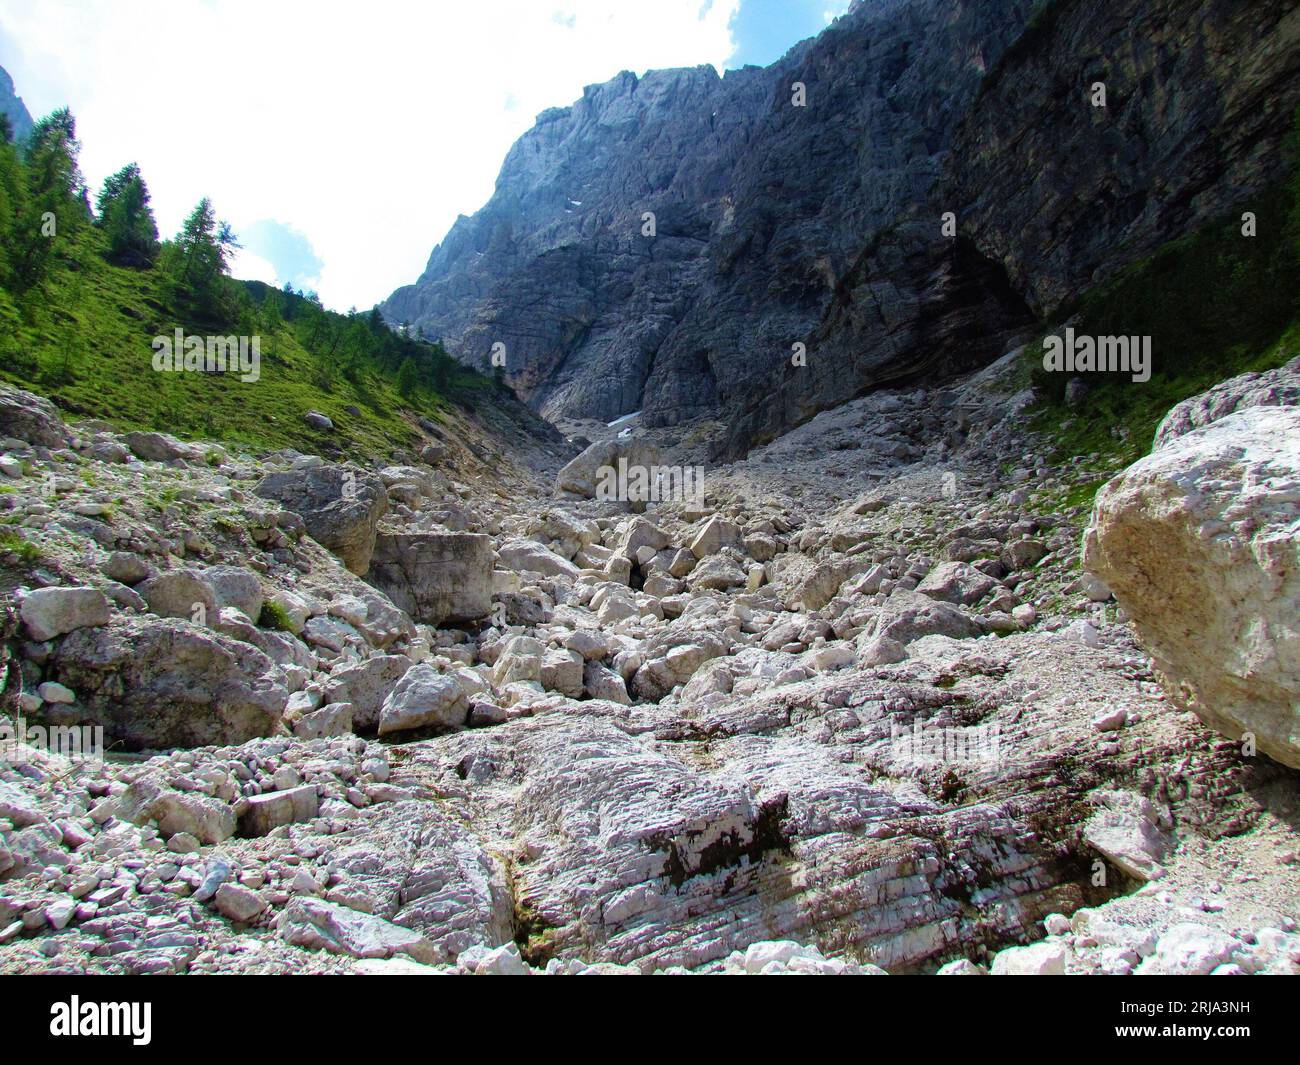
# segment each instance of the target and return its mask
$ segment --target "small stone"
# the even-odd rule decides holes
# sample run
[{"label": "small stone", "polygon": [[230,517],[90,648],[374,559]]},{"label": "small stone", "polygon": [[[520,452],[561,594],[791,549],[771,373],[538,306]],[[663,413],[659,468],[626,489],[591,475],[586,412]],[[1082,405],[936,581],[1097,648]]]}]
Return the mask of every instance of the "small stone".
[{"label": "small stone", "polygon": [[299,868],[295,873],[290,885],[291,890],[297,894],[315,895],[320,893],[321,886],[307,869]]},{"label": "small stone", "polygon": [[1116,731],[1123,728],[1127,720],[1127,710],[1121,707],[1103,713],[1094,718],[1092,723],[1095,730],[1102,732]]},{"label": "small stone", "polygon": [[312,819],[317,816],[319,809],[319,797],[315,785],[306,785],[288,790],[253,796],[248,799],[248,806],[239,823],[241,835],[250,837],[263,836],[280,826]]},{"label": "small stone", "polygon": [[812,947],[807,947],[794,941],[768,941],[753,943],[746,949],[744,964],[745,971],[750,974],[760,973],[769,965],[775,962],[783,966],[795,958],[821,958],[821,953]]},{"label": "small stone", "polygon": [[266,904],[258,892],[240,884],[227,882],[222,884],[215,893],[214,903],[218,911],[231,920],[243,923],[251,921],[266,908]]},{"label": "small stone", "polygon": [[196,902],[204,902],[213,897],[221,886],[229,880],[233,872],[232,866],[228,860],[218,857],[209,862],[199,886],[192,895]]},{"label": "small stone", "polygon": [[988,975],[987,970],[967,959],[959,959],[942,965],[937,971],[935,975]]},{"label": "small stone", "polygon": [[63,930],[70,922],[75,914],[77,907],[77,902],[71,899],[61,900],[46,907],[44,911],[45,918],[54,930]]},{"label": "small stone", "polygon": [[169,838],[166,845],[168,850],[180,854],[197,852],[201,847],[200,841],[194,836],[187,832],[177,832]]},{"label": "small stone", "polygon": [[37,695],[46,703],[57,704],[70,704],[76,702],[76,695],[71,689],[60,683],[48,681],[38,686]]},{"label": "small stone", "polygon": [[476,975],[529,975],[530,971],[521,956],[517,945],[512,942],[487,952],[479,962],[474,970]]},{"label": "small stone", "polygon": [[1051,913],[1043,921],[1044,927],[1049,936],[1062,936],[1068,934],[1072,928],[1069,919],[1063,915],[1058,913]]},{"label": "small stone", "polygon": [[1067,949],[1059,943],[1041,942],[1028,946],[1011,948],[1000,952],[995,956],[991,971],[992,975],[1064,975]]},{"label": "small stone", "polygon": [[110,622],[109,601],[99,589],[87,587],[51,587],[34,590],[23,600],[20,615],[33,639],[41,643],[80,628],[104,626]]}]

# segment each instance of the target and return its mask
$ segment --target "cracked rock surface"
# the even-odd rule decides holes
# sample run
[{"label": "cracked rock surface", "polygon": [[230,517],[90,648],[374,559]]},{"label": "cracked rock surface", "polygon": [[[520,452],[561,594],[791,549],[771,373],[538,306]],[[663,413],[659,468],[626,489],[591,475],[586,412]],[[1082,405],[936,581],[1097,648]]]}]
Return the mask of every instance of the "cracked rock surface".
[{"label": "cracked rock surface", "polygon": [[[4,759],[0,761],[0,969],[6,972],[809,973],[1296,972],[1300,962],[1296,769],[1243,744],[1192,701],[1168,684],[1166,657],[1124,580],[1080,566],[1087,511],[1075,487],[1111,473],[1096,456],[1058,467],[1025,424],[1009,358],[944,388],[882,390],[825,413],[739,462],[709,469],[703,501],[653,503],[640,512],[554,487],[566,456],[545,449],[493,470],[470,450],[359,471],[388,493],[365,568],[354,537],[319,543],[307,518],[257,492],[270,476],[320,470],[315,456],[238,454],[210,445],[164,446],[123,462],[106,429],[65,423],[46,405],[6,421],[5,525],[35,550],[3,555]],[[413,617],[369,570],[398,557],[421,588],[419,557],[472,569],[473,586],[453,620]],[[1251,417],[1290,418],[1286,402],[1244,405],[1179,436],[1148,459],[1171,484],[1207,439],[1215,454],[1252,455]],[[48,747],[59,729],[102,727],[106,759]],[[1219,540],[1225,578],[1249,582],[1261,555]],[[1259,662],[1286,663],[1281,617],[1276,628],[1253,631]],[[1221,478],[1224,506],[1248,506],[1262,478]],[[1097,510],[1144,483],[1141,462],[1102,491]],[[648,433],[668,459],[691,447]],[[422,551],[394,557],[389,547],[413,535]],[[426,594],[444,603],[449,588],[441,575]],[[1204,590],[1229,618],[1226,590]],[[461,551],[436,538],[470,535]]]}]

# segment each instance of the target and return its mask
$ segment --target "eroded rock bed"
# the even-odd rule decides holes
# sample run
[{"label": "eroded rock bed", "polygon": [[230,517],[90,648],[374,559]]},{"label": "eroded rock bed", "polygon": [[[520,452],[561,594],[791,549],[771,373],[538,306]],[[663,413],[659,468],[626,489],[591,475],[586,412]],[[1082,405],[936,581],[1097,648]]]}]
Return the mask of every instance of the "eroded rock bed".
[{"label": "eroded rock bed", "polygon": [[[11,741],[0,764],[0,971],[102,973],[464,972],[1295,973],[1300,967],[1297,774],[1276,702],[1295,648],[1296,460],[1286,436],[1265,464],[1281,513],[1220,511],[1220,539],[1265,529],[1272,545],[1267,580],[1253,584],[1252,666],[1233,681],[1212,647],[1197,656],[1189,701],[1169,675],[1186,656],[1167,632],[1138,619],[1079,563],[1095,487],[1116,473],[1096,455],[1059,465],[1027,426],[1012,357],[944,388],[882,390],[820,416],[735,464],[709,467],[703,500],[651,504],[640,513],[555,487],[572,452],[505,428],[471,422],[380,469],[327,463],[301,454],[244,455],[228,448],[65,421],[51,404],[16,390],[0,394],[7,723],[103,727],[107,759],[78,759]],[[1226,433],[1293,427],[1299,371],[1277,371],[1174,414],[1167,430],[1193,456]],[[675,464],[701,460],[708,426],[689,438],[623,421],[609,436]],[[923,737],[944,736],[982,745],[934,758]],[[1209,718],[1200,703],[1231,689],[1231,721]],[[1090,554],[1124,550],[1105,528],[1090,531]],[[571,463],[557,484],[573,486],[591,472]]]}]

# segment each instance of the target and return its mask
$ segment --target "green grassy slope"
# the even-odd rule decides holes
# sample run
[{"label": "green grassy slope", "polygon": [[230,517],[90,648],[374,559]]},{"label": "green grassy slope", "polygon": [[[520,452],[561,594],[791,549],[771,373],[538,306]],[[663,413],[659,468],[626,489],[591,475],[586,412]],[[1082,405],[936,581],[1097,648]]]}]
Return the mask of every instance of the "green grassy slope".
[{"label": "green grassy slope", "polygon": [[[315,297],[229,279],[225,266],[235,238],[204,199],[173,241],[159,243],[142,177],[133,163],[105,182],[94,210],[78,169],[75,120],[66,109],[45,117],[21,144],[12,143],[0,123],[0,380],[50,396],[68,412],[103,419],[122,429],[154,429],[264,449],[288,446],[327,453],[381,456],[416,440],[414,425],[421,416],[440,420],[450,402],[472,407],[497,385],[458,364],[441,347],[388,330],[376,312],[340,314],[326,311]],[[159,372],[155,367],[154,338],[173,338],[177,329],[189,337],[258,338],[261,360],[257,380],[243,380],[241,373]],[[332,418],[336,431],[313,430],[303,418],[312,409]]]},{"label": "green grassy slope", "polygon": [[[97,230],[77,232],[60,252],[62,267],[42,289],[18,296],[0,291],[0,379],[51,396],[65,411],[106,420],[123,429],[158,429],[186,438],[208,438],[263,449],[282,447],[379,455],[410,443],[412,416],[438,417],[448,401],[472,404],[478,394],[495,386],[487,379],[456,364],[437,347],[373,330],[366,317],[322,312],[302,296],[283,293],[255,282],[233,287],[232,312],[219,320],[202,320],[169,293],[168,281],[156,271],[115,266],[102,258]],[[153,370],[153,337],[171,335],[178,326],[189,335],[261,335],[260,380],[243,383],[237,374],[160,373]],[[426,380],[404,397],[397,390],[397,370],[403,360],[411,358],[442,365],[437,385]],[[335,433],[310,429],[303,420],[307,410],[318,410],[335,420]]]}]

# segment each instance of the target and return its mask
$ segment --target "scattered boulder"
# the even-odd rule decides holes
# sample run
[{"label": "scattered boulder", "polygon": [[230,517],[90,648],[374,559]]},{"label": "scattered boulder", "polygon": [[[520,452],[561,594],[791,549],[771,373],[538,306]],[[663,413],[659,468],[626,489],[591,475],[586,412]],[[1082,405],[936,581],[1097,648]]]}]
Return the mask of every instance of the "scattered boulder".
[{"label": "scattered boulder", "polygon": [[688,545],[689,550],[699,559],[716,554],[725,547],[739,548],[742,544],[742,534],[738,526],[718,515],[714,515],[708,519]]},{"label": "scattered boulder", "polygon": [[306,740],[346,735],[354,730],[353,707],[351,703],[331,703],[316,710],[302,714],[293,724],[294,736]]},{"label": "scattered boulder", "polygon": [[856,568],[856,563],[844,557],[834,557],[818,562],[803,578],[798,584],[791,598],[792,603],[802,605],[805,610],[816,610],[825,606],[837,593],[842,584],[853,574]]},{"label": "scattered boulder", "polygon": [[23,600],[19,615],[33,640],[46,641],[80,629],[108,625],[111,616],[107,598],[102,591],[89,587],[51,587],[33,590]]},{"label": "scattered boulder", "polygon": [[1199,923],[1183,922],[1172,926],[1160,936],[1154,953],[1136,971],[1143,974],[1188,975],[1207,975],[1230,960],[1240,945],[1232,936]]},{"label": "scattered boulder", "polygon": [[204,844],[220,843],[234,835],[236,824],[234,809],[224,801],[194,792],[181,792],[165,789],[153,779],[145,778],[134,783],[123,793],[118,804],[119,815],[136,824],[155,823],[164,838],[186,833]]},{"label": "scattered boulder", "polygon": [[987,970],[967,959],[957,959],[943,965],[936,971],[936,975],[988,975]]},{"label": "scattered boulder", "polygon": [[542,675],[542,660],[545,650],[540,641],[532,637],[518,636],[509,640],[494,664],[492,678],[495,685],[500,688],[512,683],[534,681],[540,682]]},{"label": "scattered boulder", "polygon": [[570,561],[533,540],[521,539],[510,539],[499,545],[498,551],[502,564],[508,569],[518,572],[532,572],[551,577],[565,577],[575,580],[579,574],[578,568]]},{"label": "scattered boulder", "polygon": [[544,688],[574,698],[580,698],[584,690],[584,660],[582,654],[566,649],[553,649],[546,652],[542,659],[540,680]]},{"label": "scattered boulder", "polygon": [[130,586],[136,585],[150,576],[153,568],[140,556],[132,552],[116,551],[110,554],[103,567],[104,574],[112,580]]},{"label": "scattered boulder", "polygon": [[222,915],[235,922],[247,923],[252,921],[265,911],[267,904],[259,893],[242,885],[233,883],[224,883],[218,889],[213,900],[215,907]]},{"label": "scattered boulder", "polygon": [[239,820],[239,830],[241,835],[249,837],[263,836],[280,826],[309,820],[317,816],[319,808],[319,797],[315,785],[303,785],[285,790],[255,795],[248,798],[245,811]]},{"label": "scattered boulder", "polygon": [[1029,975],[1033,976],[1064,975],[1068,950],[1063,944],[1052,942],[1040,942],[1028,946],[1011,948],[998,952],[994,958],[991,970],[991,975]]},{"label": "scattered boulder", "polygon": [[1083,840],[1130,876],[1145,881],[1151,881],[1164,875],[1163,862],[1172,849],[1172,840],[1158,826],[1156,813],[1148,800],[1133,792],[1107,790],[1094,793],[1092,797],[1099,803],[1100,809],[1084,826]]},{"label": "scattered boulder", "polygon": [[1000,560],[1007,570],[1014,571],[1030,567],[1040,562],[1048,553],[1048,548],[1041,540],[1030,538],[1021,538],[1008,543],[1001,553]]},{"label": "scattered boulder", "polygon": [[963,606],[973,606],[997,586],[997,582],[967,563],[951,561],[941,563],[924,578],[915,590],[921,594],[940,601]]},{"label": "scattered boulder", "polygon": [[433,625],[473,621],[487,616],[491,610],[493,558],[491,540],[487,535],[464,533],[419,533],[397,534],[381,533],[376,539],[367,580],[416,621]]},{"label": "scattered boulder", "polygon": [[892,637],[879,635],[871,636],[863,634],[858,643],[858,664],[865,669],[892,664],[903,661],[906,657],[906,650],[902,643]]},{"label": "scattered boulder", "polygon": [[418,664],[408,670],[384,702],[381,709],[378,729],[380,736],[399,731],[434,727],[447,728],[464,727],[469,709],[465,691],[456,679],[439,673],[431,664]]},{"label": "scattered boulder", "polygon": [[24,441],[34,445],[52,448],[66,447],[70,440],[70,434],[55,406],[48,400],[26,391],[0,384],[0,436]]},{"label": "scattered boulder", "polygon": [[615,554],[634,561],[642,548],[651,548],[655,553],[666,548],[672,543],[669,534],[648,519],[641,517],[635,517],[624,526],[614,549]]},{"label": "scattered boulder", "polygon": [[621,459],[627,468],[640,467],[648,470],[659,463],[659,451],[652,443],[638,439],[620,438],[593,443],[559,471],[556,481],[556,490],[584,498],[595,498],[603,470],[617,470]]},{"label": "scattered boulder", "polygon": [[388,509],[388,493],[378,477],[347,466],[324,464],[312,468],[270,473],[253,489],[258,496],[276,501],[302,518],[308,534],[323,546],[337,555],[351,572],[362,576],[367,571],[374,548],[378,523]]},{"label": "scattered boulder", "polygon": [[586,694],[592,698],[627,705],[631,703],[625,682],[620,674],[598,662],[587,662],[584,668],[583,683]]},{"label": "scattered boulder", "polygon": [[329,703],[346,703],[351,705],[351,720],[354,727],[365,729],[377,727],[384,702],[397,684],[412,666],[412,660],[404,655],[376,655],[364,662],[348,666],[332,674],[324,687],[324,702]]},{"label": "scattered boulder", "polygon": [[205,569],[200,576],[212,591],[218,608],[235,607],[255,623],[259,618],[263,603],[263,592],[259,576],[251,570],[239,566],[221,565]]},{"label": "scattered boulder", "polygon": [[317,898],[299,896],[290,900],[282,916],[281,933],[286,942],[311,949],[321,949],[358,958],[386,958],[396,954],[406,954],[425,963],[447,960],[420,933],[394,924],[382,918]]},{"label": "scattered boulder", "polygon": [[899,589],[893,592],[880,610],[875,627],[866,638],[867,642],[877,637],[886,637],[904,646],[925,636],[942,635],[957,639],[965,639],[980,635],[983,629],[975,620],[953,605],[930,598],[917,592]]},{"label": "scattered boulder", "polygon": [[276,732],[289,695],[282,674],[266,655],[250,645],[182,620],[145,617],[119,620],[106,627],[80,629],[65,638],[52,659],[59,679],[79,693],[84,723],[104,725],[106,740],[128,749],[234,744]]},{"label": "scattered boulder", "polygon": [[609,638],[603,633],[598,630],[586,629],[577,629],[566,636],[563,643],[566,648],[578,652],[586,661],[597,661],[603,659],[609,653],[610,645]]},{"label": "scattered boulder", "polygon": [[181,459],[190,459],[198,456],[197,449],[185,444],[166,434],[155,432],[130,432],[123,438],[126,445],[136,457],[144,461],[165,462]]},{"label": "scattered boulder", "polygon": [[182,618],[205,624],[209,618],[215,619],[218,611],[217,600],[212,588],[198,571],[186,569],[165,572],[151,578],[139,585],[138,592],[144,599],[153,613],[165,618]]},{"label": "scattered boulder", "polygon": [[694,591],[707,590],[725,590],[746,585],[747,579],[745,571],[730,557],[720,554],[707,557],[693,570],[687,581],[688,586]]},{"label": "scattered boulder", "polygon": [[1179,435],[1167,435],[1164,445],[1114,478],[1097,493],[1091,525],[1084,537],[1083,564],[1105,582],[1129,616],[1174,699],[1189,707],[1210,726],[1233,738],[1253,734],[1260,751],[1287,765],[1300,768],[1300,521],[1297,517],[1300,486],[1300,407],[1254,406]]}]

